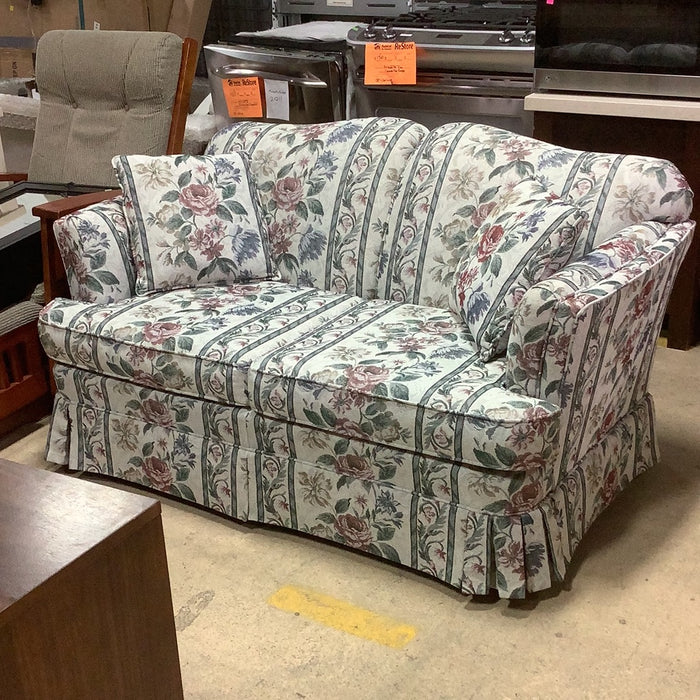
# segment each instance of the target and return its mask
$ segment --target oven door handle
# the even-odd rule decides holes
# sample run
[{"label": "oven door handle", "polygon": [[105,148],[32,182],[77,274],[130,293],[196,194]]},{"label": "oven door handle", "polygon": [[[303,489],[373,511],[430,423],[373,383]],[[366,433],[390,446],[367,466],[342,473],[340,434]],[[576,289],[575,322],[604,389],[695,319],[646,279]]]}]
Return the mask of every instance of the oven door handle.
[{"label": "oven door handle", "polygon": [[316,76],[309,74],[298,76],[292,76],[264,71],[234,67],[233,65],[227,65],[214,69],[214,74],[223,79],[235,77],[260,77],[264,79],[283,81],[287,82],[291,84],[314,88],[327,88],[328,84]]}]

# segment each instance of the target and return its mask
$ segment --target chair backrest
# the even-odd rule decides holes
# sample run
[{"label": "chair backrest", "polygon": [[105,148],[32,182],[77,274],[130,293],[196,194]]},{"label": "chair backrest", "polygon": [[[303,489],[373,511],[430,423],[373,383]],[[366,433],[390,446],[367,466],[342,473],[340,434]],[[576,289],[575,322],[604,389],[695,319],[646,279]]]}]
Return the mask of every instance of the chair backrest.
[{"label": "chair backrest", "polygon": [[[36,79],[41,101],[28,175],[30,181],[49,183],[72,183],[116,188],[117,184],[111,165],[111,157],[120,154],[137,154],[160,155],[181,149],[187,105],[196,61],[196,54],[185,71],[186,51],[195,41],[182,39],[175,34],[163,32],[54,30],[44,34],[37,44]],[[185,103],[184,117],[179,114],[180,144],[169,144],[175,107],[179,110],[178,100]]]}]

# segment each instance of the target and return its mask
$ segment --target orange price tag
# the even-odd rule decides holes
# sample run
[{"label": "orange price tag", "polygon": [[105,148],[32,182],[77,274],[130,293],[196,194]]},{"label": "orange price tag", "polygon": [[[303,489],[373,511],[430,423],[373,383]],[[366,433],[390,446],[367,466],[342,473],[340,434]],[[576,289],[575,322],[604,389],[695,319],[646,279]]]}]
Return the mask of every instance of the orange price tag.
[{"label": "orange price tag", "polygon": [[223,79],[223,90],[229,116],[233,118],[259,118],[263,116],[263,108],[259,76],[238,78],[229,78]]},{"label": "orange price tag", "polygon": [[414,42],[396,42],[394,43],[369,43],[365,45],[365,85],[416,85],[416,47]]}]

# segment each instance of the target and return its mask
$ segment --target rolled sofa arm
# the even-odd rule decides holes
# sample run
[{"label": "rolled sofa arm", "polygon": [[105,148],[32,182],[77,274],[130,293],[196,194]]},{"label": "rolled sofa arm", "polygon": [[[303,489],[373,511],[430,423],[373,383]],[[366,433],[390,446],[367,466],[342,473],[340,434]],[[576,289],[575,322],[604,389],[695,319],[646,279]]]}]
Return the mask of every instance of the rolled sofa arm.
[{"label": "rolled sofa arm", "polygon": [[120,195],[122,190],[108,190],[70,196],[35,206],[32,210],[33,215],[40,219],[45,299],[47,303],[58,296],[69,297],[68,283],[65,269],[53,233],[53,227],[56,220],[85,207]]},{"label": "rolled sofa arm", "polygon": [[691,242],[695,221],[669,225],[650,221],[628,227],[581,259],[525,292],[516,312],[507,351],[506,381],[509,388],[531,396],[551,401],[562,408],[562,465],[574,464],[646,394],[653,355],[676,274]]}]

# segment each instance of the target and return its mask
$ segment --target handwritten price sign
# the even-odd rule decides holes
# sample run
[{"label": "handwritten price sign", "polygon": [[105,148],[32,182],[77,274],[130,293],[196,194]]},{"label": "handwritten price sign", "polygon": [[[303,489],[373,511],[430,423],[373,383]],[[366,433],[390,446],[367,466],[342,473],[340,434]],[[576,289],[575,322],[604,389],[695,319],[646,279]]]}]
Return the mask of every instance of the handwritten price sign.
[{"label": "handwritten price sign", "polygon": [[223,89],[228,111],[230,117],[235,118],[259,118],[263,116],[263,109],[260,82],[259,77],[252,77],[248,78],[229,78],[223,80]]},{"label": "handwritten price sign", "polygon": [[394,43],[370,43],[365,45],[365,85],[416,85],[416,47],[414,42],[396,42]]}]

